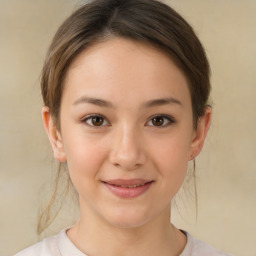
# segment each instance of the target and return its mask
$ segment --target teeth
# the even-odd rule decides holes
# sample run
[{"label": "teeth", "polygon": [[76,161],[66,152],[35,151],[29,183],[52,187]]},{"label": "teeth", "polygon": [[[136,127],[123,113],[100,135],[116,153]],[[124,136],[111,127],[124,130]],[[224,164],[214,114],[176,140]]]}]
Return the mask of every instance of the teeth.
[{"label": "teeth", "polygon": [[130,188],[134,188],[144,185],[145,183],[144,184],[132,185],[121,185],[118,187]]}]

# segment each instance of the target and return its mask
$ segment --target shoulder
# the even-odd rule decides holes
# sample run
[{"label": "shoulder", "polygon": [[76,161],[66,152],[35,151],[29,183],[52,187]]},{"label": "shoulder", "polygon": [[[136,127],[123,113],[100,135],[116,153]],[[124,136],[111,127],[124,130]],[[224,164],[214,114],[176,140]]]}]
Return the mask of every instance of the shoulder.
[{"label": "shoulder", "polygon": [[187,244],[184,250],[180,256],[206,256],[204,255],[211,256],[231,256],[230,254],[223,252],[220,251],[203,242],[192,237],[189,233],[185,232],[185,233],[187,237]]},{"label": "shoulder", "polygon": [[57,236],[52,236],[47,238],[42,241],[35,244],[25,249],[14,255],[15,256],[57,256],[61,255],[58,248],[58,236],[56,235]]},{"label": "shoulder", "polygon": [[65,232],[69,229],[68,228],[63,230],[58,234],[54,236],[49,237],[40,242],[35,244],[20,252],[13,256],[68,256],[72,255],[81,256],[87,256],[80,251],[79,251],[67,236]]}]

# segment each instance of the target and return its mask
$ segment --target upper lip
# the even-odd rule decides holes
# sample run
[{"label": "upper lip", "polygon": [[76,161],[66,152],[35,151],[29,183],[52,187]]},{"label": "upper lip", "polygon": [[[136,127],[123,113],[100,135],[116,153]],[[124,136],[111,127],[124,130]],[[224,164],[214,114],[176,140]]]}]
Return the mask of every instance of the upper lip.
[{"label": "upper lip", "polygon": [[112,185],[119,186],[127,186],[142,185],[153,181],[154,180],[138,179],[113,179],[111,180],[107,180],[102,182]]}]

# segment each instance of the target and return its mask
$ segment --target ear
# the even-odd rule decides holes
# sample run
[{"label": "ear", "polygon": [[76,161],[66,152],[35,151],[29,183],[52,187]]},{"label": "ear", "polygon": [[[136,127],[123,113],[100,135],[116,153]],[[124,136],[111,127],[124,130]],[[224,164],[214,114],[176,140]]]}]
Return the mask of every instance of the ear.
[{"label": "ear", "polygon": [[55,159],[59,161],[60,162],[65,162],[66,160],[66,156],[65,154],[62,140],[61,135],[53,121],[53,120],[49,112],[49,108],[47,107],[43,107],[42,110],[42,117],[45,130],[47,134],[52,147]]},{"label": "ear", "polygon": [[190,154],[189,160],[193,160],[201,151],[203,147],[206,136],[210,126],[212,114],[212,108],[208,106],[205,109],[205,114],[201,117],[199,118],[196,130],[194,132],[191,145]]}]

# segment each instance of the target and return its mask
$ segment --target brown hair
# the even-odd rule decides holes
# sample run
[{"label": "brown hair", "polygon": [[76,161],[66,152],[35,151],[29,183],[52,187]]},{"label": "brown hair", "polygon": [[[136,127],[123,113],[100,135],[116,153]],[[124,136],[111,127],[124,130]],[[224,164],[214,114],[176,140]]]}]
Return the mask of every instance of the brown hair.
[{"label": "brown hair", "polygon": [[57,128],[60,129],[59,124],[59,118],[60,106],[63,88],[63,80],[70,64],[78,54],[86,48],[98,41],[106,40],[111,37],[121,37],[152,45],[170,56],[170,57],[183,72],[188,80],[188,84],[191,96],[194,122],[195,128],[199,117],[204,115],[205,107],[207,103],[210,91],[210,70],[207,58],[204,49],[192,28],[177,12],[170,7],[160,2],[153,0],[94,0],[87,4],[82,6],[76,11],[61,25],[53,39],[48,52],[42,73],[41,84],[41,88],[44,104],[49,107],[51,115],[55,121]]}]

